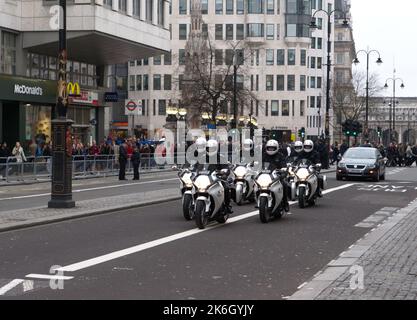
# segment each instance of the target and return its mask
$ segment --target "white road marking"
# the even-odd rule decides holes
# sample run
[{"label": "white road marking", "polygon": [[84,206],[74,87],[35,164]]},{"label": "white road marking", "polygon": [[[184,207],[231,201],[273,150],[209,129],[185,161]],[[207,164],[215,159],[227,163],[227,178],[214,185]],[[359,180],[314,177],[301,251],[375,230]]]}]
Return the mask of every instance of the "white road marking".
[{"label": "white road marking", "polygon": [[299,286],[297,288],[298,290],[305,286],[307,283],[308,282],[305,282],[303,283]]},{"label": "white road marking", "polygon": [[4,286],[0,288],[0,296],[3,295],[17,286],[24,282],[26,280],[20,279],[15,279],[13,280]]},{"label": "white road marking", "polygon": [[24,277],[29,278],[41,279],[56,280],[70,280],[74,278],[75,277],[69,276],[52,275],[38,274],[29,274]]},{"label": "white road marking", "polygon": [[[119,258],[136,253],[152,248],[168,243],[191,236],[223,226],[219,223],[202,230],[198,229],[194,229],[183,232],[162,238],[128,248],[120,250],[107,254],[69,265],[55,269],[52,271],[69,272],[73,272],[93,266]],[[228,219],[226,225],[250,218],[259,214],[258,210]],[[355,184],[347,184],[322,192],[325,194],[348,188]],[[291,202],[291,206],[297,202]]]},{"label": "white road marking", "polygon": [[[128,187],[138,185],[150,184],[169,181],[178,180],[178,178],[169,178],[171,179],[156,180],[140,182],[127,184],[112,185],[108,186],[89,188],[83,189],[73,190],[73,193],[78,193],[90,191],[94,191],[108,189],[123,187]],[[41,194],[36,194],[21,196],[17,196],[5,198],[0,198],[0,201],[12,200],[21,199],[32,198],[49,196],[52,194],[50,193],[43,193]]]}]

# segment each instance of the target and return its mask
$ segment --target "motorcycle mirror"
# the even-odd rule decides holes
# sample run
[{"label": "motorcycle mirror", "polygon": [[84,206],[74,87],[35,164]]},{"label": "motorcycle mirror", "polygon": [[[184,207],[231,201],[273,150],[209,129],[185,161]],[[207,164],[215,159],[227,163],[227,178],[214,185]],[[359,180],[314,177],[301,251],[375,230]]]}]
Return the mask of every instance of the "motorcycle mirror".
[{"label": "motorcycle mirror", "polygon": [[291,163],[287,163],[287,168],[291,168],[292,166],[292,164]]},{"label": "motorcycle mirror", "polygon": [[175,171],[179,170],[178,169],[178,168],[175,164],[173,167],[172,165],[172,170]]}]

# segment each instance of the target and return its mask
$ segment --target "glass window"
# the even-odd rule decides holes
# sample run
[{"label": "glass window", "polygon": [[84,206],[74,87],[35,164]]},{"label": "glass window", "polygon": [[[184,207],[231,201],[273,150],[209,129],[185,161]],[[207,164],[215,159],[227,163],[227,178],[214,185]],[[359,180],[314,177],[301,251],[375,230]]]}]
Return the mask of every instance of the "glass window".
[{"label": "glass window", "polygon": [[187,13],[187,0],[179,0],[179,14],[182,15],[186,15]]},{"label": "glass window", "polygon": [[274,65],[274,50],[272,49],[266,49],[266,65],[270,66]]},{"label": "glass window", "polygon": [[287,78],[287,90],[290,91],[295,91],[295,75],[288,75]]},{"label": "glass window", "polygon": [[226,55],[225,62],[227,66],[233,65],[234,61],[233,63],[234,55],[234,50],[232,49],[226,49]]},{"label": "glass window", "polygon": [[201,10],[202,14],[208,14],[208,0],[201,0]]},{"label": "glass window", "polygon": [[244,38],[244,24],[237,24],[236,27],[236,40],[243,40]]},{"label": "glass window", "polygon": [[317,88],[320,89],[322,88],[322,77],[317,77],[317,81],[316,85],[317,83]]},{"label": "glass window", "polygon": [[273,91],[274,86],[273,83],[274,76],[272,75],[266,75],[266,91]]},{"label": "glass window", "polygon": [[240,15],[244,14],[244,0],[236,0],[237,14]]},{"label": "glass window", "polygon": [[315,108],[315,98],[316,97],[312,96],[310,98],[310,108]]},{"label": "glass window", "polygon": [[310,88],[316,88],[316,78],[314,77],[310,77]]},{"label": "glass window", "polygon": [[300,116],[301,116],[303,117],[305,113],[305,100],[301,100],[300,103]]},{"label": "glass window", "polygon": [[119,11],[126,12],[127,6],[127,0],[121,0],[117,1],[119,2]]},{"label": "glass window", "polygon": [[311,59],[310,68],[315,69],[316,67],[316,57],[311,57]]},{"label": "glass window", "polygon": [[320,38],[317,38],[317,49],[322,49],[322,38],[318,37]]},{"label": "glass window", "polygon": [[248,24],[247,25],[247,36],[250,37],[264,37],[264,24],[260,23],[250,23]]},{"label": "glass window", "polygon": [[141,91],[142,89],[142,75],[136,75],[136,91]]},{"label": "glass window", "polygon": [[233,31],[234,25],[232,24],[226,24],[226,40],[233,40],[234,36],[233,38]]},{"label": "glass window", "polygon": [[316,47],[316,38],[315,37],[311,37],[311,49],[315,49]]},{"label": "glass window", "polygon": [[251,66],[254,66],[256,62],[256,66],[259,66],[259,51],[260,53],[259,49],[256,49],[251,51]]},{"label": "glass window", "polygon": [[223,0],[215,0],[215,10],[216,14],[223,14]]},{"label": "glass window", "polygon": [[296,63],[296,49],[288,49],[288,65],[295,65]]},{"label": "glass window", "polygon": [[281,39],[280,38],[280,32],[281,34],[280,29],[280,24],[277,24],[277,40]]},{"label": "glass window", "polygon": [[271,103],[271,116],[279,116],[279,101],[277,100],[272,100]]},{"label": "glass window", "polygon": [[244,49],[236,49],[236,64],[239,65],[243,65],[244,63]]},{"label": "glass window", "polygon": [[133,15],[136,17],[140,17],[140,4],[141,0],[133,0]]},{"label": "glass window", "polygon": [[171,65],[172,57],[172,56],[171,52],[164,54],[164,65]]},{"label": "glass window", "polygon": [[204,39],[208,39],[208,25],[205,23],[203,23],[202,26],[202,35]]},{"label": "glass window", "polygon": [[305,75],[301,75],[300,78],[300,91],[305,91],[306,89],[306,77]]},{"label": "glass window", "polygon": [[277,91],[284,91],[285,89],[285,80],[284,75],[277,75]]},{"label": "glass window", "polygon": [[248,13],[251,14],[263,14],[264,12],[264,8],[263,8],[265,0],[248,0],[248,7],[247,5]]},{"label": "glass window", "polygon": [[236,80],[236,88],[239,90],[243,90],[244,88],[244,76],[242,75],[237,75]]},{"label": "glass window", "polygon": [[158,115],[163,116],[167,115],[166,114],[166,100],[159,100],[158,109]]},{"label": "glass window", "polygon": [[289,101],[287,100],[283,100],[282,103],[282,116],[289,116]]},{"label": "glass window", "polygon": [[187,24],[179,24],[179,40],[187,40]]},{"label": "glass window", "polygon": [[169,74],[165,74],[164,77],[164,90],[171,90],[172,86],[172,76]]},{"label": "glass window", "polygon": [[226,14],[229,14],[230,15],[234,13],[234,0],[226,0]]},{"label": "glass window", "polygon": [[147,75],[143,75],[143,90],[145,90],[145,91],[149,89],[149,76]]},{"label": "glass window", "polygon": [[285,49],[278,49],[277,52],[277,65],[285,65]]},{"label": "glass window", "polygon": [[266,3],[267,7],[267,14],[271,14],[271,15],[275,13],[274,10],[274,4],[275,0],[266,0],[267,4]]},{"label": "glass window", "polygon": [[297,25],[295,24],[286,24],[286,36],[289,37],[296,37],[297,35]]},{"label": "glass window", "polygon": [[321,96],[318,96],[317,99],[317,108],[321,108],[321,106],[322,102],[320,101],[322,101]]},{"label": "glass window", "polygon": [[185,49],[179,49],[179,65],[185,65]]},{"label": "glass window", "polygon": [[223,25],[221,24],[216,24],[215,27],[215,40],[223,40]]},{"label": "glass window", "polygon": [[223,63],[223,50],[219,49],[215,49],[215,65],[222,65]]},{"label": "glass window", "polygon": [[153,90],[161,90],[161,76],[160,74],[157,74],[153,75]]},{"label": "glass window", "polygon": [[322,68],[322,59],[323,58],[319,57],[317,59],[317,68],[320,69]]},{"label": "glass window", "polygon": [[129,91],[134,91],[135,89],[135,77],[134,75],[130,75],[129,78]]},{"label": "glass window", "polygon": [[306,66],[306,51],[305,49],[301,49],[300,64],[302,66]]},{"label": "glass window", "polygon": [[163,56],[155,56],[153,59],[154,65],[161,65],[162,57]]},{"label": "glass window", "polygon": [[145,66],[149,65],[149,58],[144,58],[143,61],[143,65]]},{"label": "glass window", "polygon": [[275,25],[273,24],[267,24],[266,27],[266,36],[268,40],[274,40],[275,37],[274,33],[275,29]]}]

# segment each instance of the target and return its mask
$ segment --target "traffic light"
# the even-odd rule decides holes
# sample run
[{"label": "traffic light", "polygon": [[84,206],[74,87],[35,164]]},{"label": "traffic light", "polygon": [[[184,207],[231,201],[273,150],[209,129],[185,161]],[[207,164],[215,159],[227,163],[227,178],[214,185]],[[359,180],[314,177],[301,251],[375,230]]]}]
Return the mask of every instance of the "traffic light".
[{"label": "traffic light", "polygon": [[382,135],[382,128],[381,127],[377,127],[378,138],[379,137],[383,136]]},{"label": "traffic light", "polygon": [[346,136],[351,136],[353,131],[353,121],[351,119],[347,119],[343,124],[343,131]]},{"label": "traffic light", "polygon": [[298,135],[300,138],[304,138],[305,136],[305,129],[303,126],[302,128],[298,130]]}]

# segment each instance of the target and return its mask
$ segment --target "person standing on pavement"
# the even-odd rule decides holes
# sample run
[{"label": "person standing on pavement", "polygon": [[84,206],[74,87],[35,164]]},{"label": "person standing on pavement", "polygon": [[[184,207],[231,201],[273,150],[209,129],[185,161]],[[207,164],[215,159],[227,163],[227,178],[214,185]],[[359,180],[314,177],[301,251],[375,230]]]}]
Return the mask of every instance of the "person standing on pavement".
[{"label": "person standing on pavement", "polygon": [[122,145],[120,145],[119,152],[119,180],[126,180],[125,173],[126,175],[126,165],[128,158],[127,150],[127,146],[126,143],[122,143]]},{"label": "person standing on pavement", "polygon": [[331,165],[332,163],[332,165],[336,162],[338,165],[339,161],[339,156],[340,152],[338,144],[338,142],[335,142],[333,146],[333,152]]},{"label": "person standing on pavement", "polygon": [[0,176],[2,175],[6,175],[6,164],[8,160],[8,156],[9,158],[11,155],[11,153],[8,147],[6,142],[3,142],[3,143],[0,148]]},{"label": "person standing on pavement", "polygon": [[133,180],[139,180],[140,176],[139,175],[140,157],[139,147],[135,146],[131,157],[131,161],[133,168],[134,176]]}]

